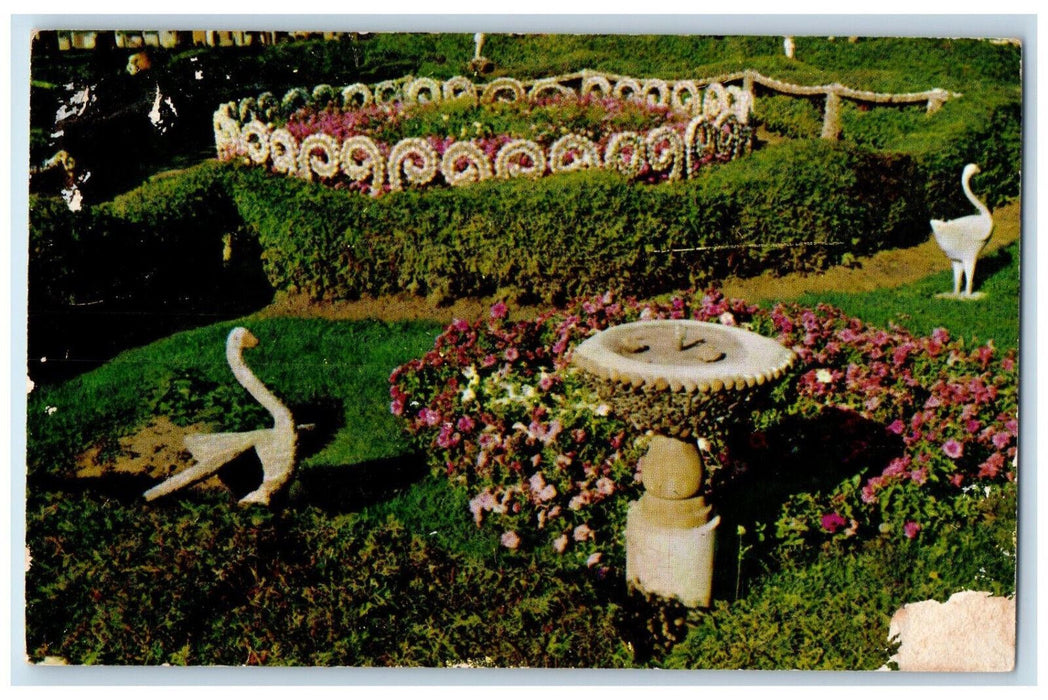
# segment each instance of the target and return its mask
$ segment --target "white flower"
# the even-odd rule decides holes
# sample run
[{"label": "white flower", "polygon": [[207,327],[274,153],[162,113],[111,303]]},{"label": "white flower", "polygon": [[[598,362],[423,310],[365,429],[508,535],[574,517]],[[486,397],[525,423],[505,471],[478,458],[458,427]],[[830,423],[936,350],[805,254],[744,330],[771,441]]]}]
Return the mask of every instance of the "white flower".
[{"label": "white flower", "polygon": [[340,150],[339,145],[335,138],[325,133],[319,132],[305,137],[299,147],[298,160],[298,175],[310,181],[314,173],[325,179],[329,179],[338,174],[340,167]]},{"label": "white flower", "polygon": [[444,82],[442,88],[443,96],[444,100],[468,98],[475,102],[477,98],[477,92],[476,88],[470,80],[463,76],[455,76]]},{"label": "white flower", "polygon": [[236,102],[229,102],[220,106],[213,116],[213,127],[216,151],[219,158],[227,159],[235,155],[236,148],[240,141],[240,128],[232,113],[237,107]]},{"label": "white flower", "polygon": [[617,81],[613,90],[613,96],[619,99],[628,99],[639,100],[641,96],[641,86],[639,82],[631,78],[626,77]]},{"label": "white flower", "polygon": [[714,82],[709,85],[706,90],[703,101],[703,114],[708,118],[715,118],[723,112],[727,112],[730,110],[728,93],[722,84]]},{"label": "white flower", "polygon": [[429,184],[437,172],[439,159],[435,149],[423,138],[407,138],[397,143],[391,151],[388,160],[388,177],[391,190],[398,191],[403,189],[401,171],[403,171],[403,178],[408,184],[421,185]]},{"label": "white flower", "polygon": [[611,409],[609,405],[603,403],[598,405],[595,411],[596,415],[603,417],[609,415]]},{"label": "white flower", "polygon": [[372,92],[374,103],[379,105],[391,103],[399,100],[401,96],[400,89],[396,82],[390,80],[386,80],[375,85]]},{"label": "white flower", "polygon": [[48,405],[45,409],[45,413],[48,415],[52,415],[58,411],[57,407],[55,406]]},{"label": "white flower", "polygon": [[649,79],[645,80],[641,88],[641,96],[648,104],[655,105],[668,105],[670,98],[670,90],[668,85],[664,80],[658,79]]},{"label": "white flower", "polygon": [[683,173],[684,145],[679,134],[671,127],[659,127],[648,132],[645,138],[645,142],[647,146],[647,158],[652,169],[659,172],[668,172],[669,180],[679,179]]},{"label": "white flower", "polygon": [[549,164],[551,172],[555,173],[572,172],[584,168],[600,167],[601,161],[596,145],[588,139],[580,135],[569,133],[554,142],[550,149]]},{"label": "white flower", "polygon": [[[424,78],[418,78],[407,85],[404,90],[405,101],[412,103],[416,102],[420,103],[441,101],[441,86],[439,82],[431,78],[422,77]],[[428,92],[428,96],[423,95]]]},{"label": "white flower", "polygon": [[298,144],[296,138],[286,129],[280,128],[273,131],[270,135],[270,155],[273,171],[278,172],[285,172],[292,176],[296,173],[298,150]]},{"label": "white flower", "polygon": [[825,368],[821,368],[816,371],[816,380],[821,383],[831,383],[833,379],[831,372]]},{"label": "white flower", "polygon": [[462,393],[462,403],[470,403],[476,399],[476,393],[472,387],[467,387]]},{"label": "white flower", "polygon": [[701,111],[697,108],[701,107],[700,91],[695,82],[688,80],[684,80],[675,82],[671,94],[670,104],[675,110],[691,112]]},{"label": "white flower", "polygon": [[358,135],[346,139],[342,144],[340,160],[343,172],[352,180],[359,181],[371,177],[371,194],[377,194],[380,190],[385,178],[385,162],[376,143],[366,136]]},{"label": "white flower", "polygon": [[[441,162],[441,171],[446,181],[453,186],[459,186],[489,179],[493,176],[492,166],[484,152],[476,145],[468,141],[459,141],[450,145],[446,150]],[[465,161],[466,167],[461,170],[457,169],[458,164]]]},{"label": "white flower", "polygon": [[241,140],[249,159],[256,164],[263,164],[268,160],[270,151],[269,141],[270,135],[268,126],[256,119],[245,125],[241,131]]},{"label": "white flower", "polygon": [[[520,177],[538,178],[544,174],[546,167],[546,158],[543,149],[533,141],[522,139],[518,139],[509,142],[502,146],[496,155],[495,170],[497,177],[506,179]],[[530,160],[530,165],[524,162]]]},{"label": "white flower", "polygon": [[612,91],[612,87],[609,81],[606,77],[599,75],[594,76],[588,76],[582,80],[580,91],[583,96],[596,93],[597,97],[603,97],[611,95]]},{"label": "white flower", "polygon": [[522,83],[518,79],[507,77],[502,77],[494,80],[486,85],[481,94],[480,101],[484,103],[490,103],[496,101],[504,101],[513,102],[522,101],[525,97],[525,91]]},{"label": "white flower", "polygon": [[[345,109],[352,109],[369,105],[373,102],[373,96],[369,87],[362,83],[356,83],[343,88],[341,92],[342,106]],[[358,98],[360,101],[359,105],[355,102]]]},{"label": "white flower", "polygon": [[531,89],[528,93],[529,100],[534,101],[540,98],[546,93],[550,93],[562,97],[571,97],[575,96],[575,92],[569,87],[563,85],[555,78],[548,78],[536,81]]},{"label": "white flower", "polygon": [[637,132],[626,131],[613,134],[608,142],[605,153],[604,164],[605,168],[615,170],[629,178],[636,177],[645,164],[645,141]]}]

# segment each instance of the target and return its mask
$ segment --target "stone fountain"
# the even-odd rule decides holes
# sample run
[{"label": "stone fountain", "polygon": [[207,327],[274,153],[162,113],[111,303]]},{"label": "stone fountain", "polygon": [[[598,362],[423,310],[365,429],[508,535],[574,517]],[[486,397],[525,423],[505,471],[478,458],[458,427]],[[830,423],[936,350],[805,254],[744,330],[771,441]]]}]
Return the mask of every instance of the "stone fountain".
[{"label": "stone fountain", "polygon": [[587,339],[575,350],[573,362],[592,375],[600,396],[637,429],[655,433],[639,466],[645,493],[629,507],[627,522],[627,584],[644,592],[677,599],[692,607],[708,607],[711,599],[715,533],[720,520],[703,494],[704,464],[697,444],[701,436],[722,433],[726,424],[761,387],[779,379],[795,360],[795,353],[773,340],[741,328],[690,320],[656,320],[623,324],[607,329]]}]

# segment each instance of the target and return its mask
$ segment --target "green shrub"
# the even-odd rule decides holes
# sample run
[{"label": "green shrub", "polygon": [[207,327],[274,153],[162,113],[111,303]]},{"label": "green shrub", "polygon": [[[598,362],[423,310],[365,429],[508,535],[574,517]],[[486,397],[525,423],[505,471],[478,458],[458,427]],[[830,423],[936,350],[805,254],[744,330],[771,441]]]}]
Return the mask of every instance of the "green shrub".
[{"label": "green shrub", "polygon": [[845,253],[865,252],[909,242],[925,221],[918,173],[906,157],[883,157],[820,141],[797,141],[716,167],[688,182],[650,186],[636,186],[610,172],[583,172],[531,181],[489,181],[457,189],[401,192],[370,199],[248,169],[230,169],[233,197],[244,220],[259,235],[267,275],[276,289],[295,289],[316,298],[344,298],[403,291],[449,299],[505,291],[524,299],[556,302],[613,287],[641,295],[696,285],[731,274],[755,274],[765,270],[816,270],[839,261]]},{"label": "green shrub", "polygon": [[28,504],[28,545],[34,561],[27,574],[27,650],[32,660],[55,654],[75,664],[443,666],[467,663],[492,666],[582,667],[630,665],[631,656],[616,627],[614,616],[592,580],[566,577],[527,559],[471,559],[443,550],[393,517],[373,523],[354,515],[331,514],[309,506],[282,512],[231,509],[225,497],[191,495],[163,505],[145,506],[89,489],[81,493],[36,493]]},{"label": "green shrub", "polygon": [[916,542],[883,535],[852,551],[835,547],[827,548],[802,566],[786,561],[779,570],[759,579],[754,589],[738,601],[717,601],[707,614],[695,617],[686,638],[662,660],[667,668],[873,670],[887,664],[895,646],[888,641],[889,622],[894,612],[905,604],[931,598],[943,602],[960,590],[984,590],[996,595],[1012,595],[1015,591],[1016,484],[1011,484],[963,497],[967,502],[934,538]]},{"label": "green shrub", "polygon": [[791,138],[816,138],[820,136],[822,128],[822,113],[811,100],[776,94],[770,94],[756,99],[754,116],[767,130]]}]

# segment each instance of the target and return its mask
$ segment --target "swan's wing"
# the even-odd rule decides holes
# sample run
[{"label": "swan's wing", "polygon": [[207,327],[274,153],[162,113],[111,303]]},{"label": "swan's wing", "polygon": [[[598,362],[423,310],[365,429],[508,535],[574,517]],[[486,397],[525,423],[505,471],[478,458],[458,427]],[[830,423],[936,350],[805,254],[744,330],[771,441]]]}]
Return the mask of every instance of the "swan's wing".
[{"label": "swan's wing", "polygon": [[186,447],[197,462],[205,464],[216,463],[220,465],[227,463],[254,446],[258,439],[258,431],[252,431],[241,433],[206,433],[194,434],[185,436],[184,441]]}]

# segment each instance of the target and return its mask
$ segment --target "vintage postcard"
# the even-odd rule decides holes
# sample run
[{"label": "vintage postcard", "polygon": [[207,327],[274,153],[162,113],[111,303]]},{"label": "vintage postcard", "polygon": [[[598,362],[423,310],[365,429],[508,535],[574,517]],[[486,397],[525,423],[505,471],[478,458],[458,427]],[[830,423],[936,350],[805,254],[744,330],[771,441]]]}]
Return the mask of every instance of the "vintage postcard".
[{"label": "vintage postcard", "polygon": [[38,30],[31,39],[29,149],[24,645],[29,665],[509,668],[1013,672],[1016,662],[1019,459],[1020,254],[1023,236],[1023,41],[1015,35],[919,36],[366,31],[338,20],[329,31],[236,31],[234,27]]}]

